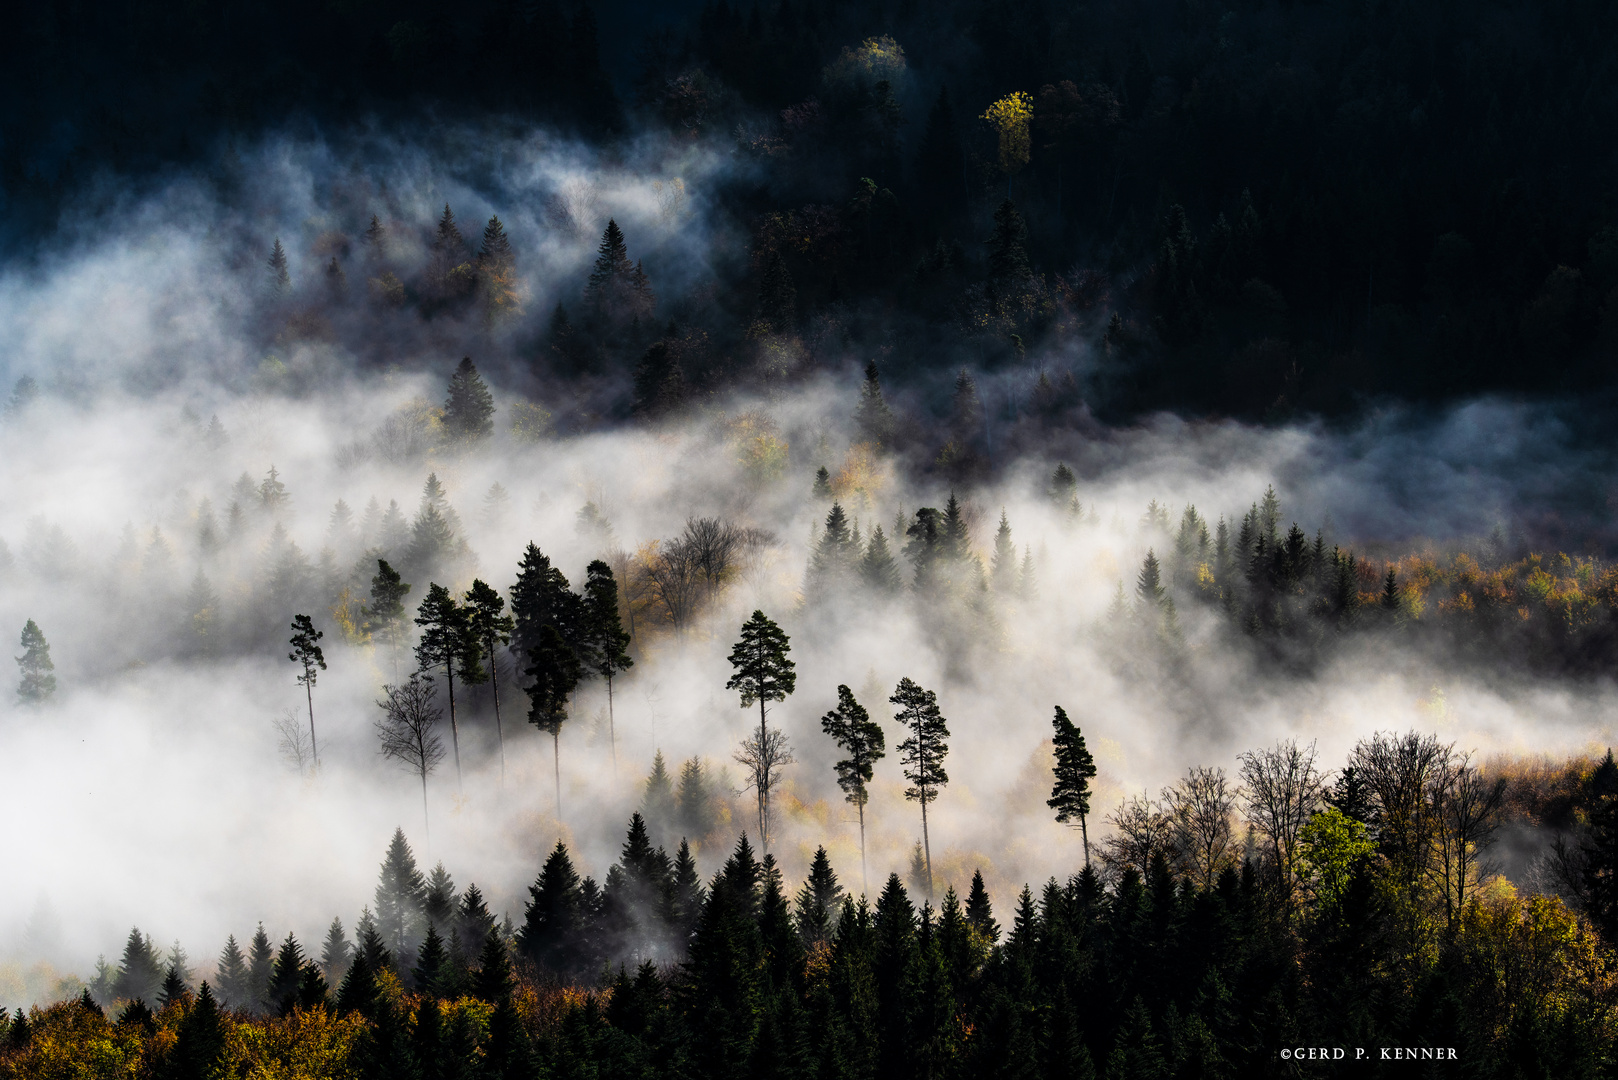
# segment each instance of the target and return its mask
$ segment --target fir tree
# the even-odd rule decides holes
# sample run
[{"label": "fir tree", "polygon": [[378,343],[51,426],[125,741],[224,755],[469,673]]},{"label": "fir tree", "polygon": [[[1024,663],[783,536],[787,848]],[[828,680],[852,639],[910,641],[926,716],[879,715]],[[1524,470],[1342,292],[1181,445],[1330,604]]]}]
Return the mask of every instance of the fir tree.
[{"label": "fir tree", "polygon": [[352,947],[348,940],[341,919],[334,917],[323,944],[320,962],[321,969],[328,982],[334,985],[340,983],[346,974]]},{"label": "fir tree", "polygon": [[678,831],[685,837],[700,843],[716,824],[712,795],[699,757],[691,757],[682,766],[676,795]]},{"label": "fir tree", "polygon": [[249,944],[247,976],[247,994],[245,1004],[252,1009],[261,1011],[269,1008],[269,996],[274,954],[272,946],[261,922]]},{"label": "fir tree", "polygon": [[739,691],[741,708],[747,708],[756,702],[760,710],[759,755],[763,773],[756,781],[761,842],[767,834],[768,798],[771,785],[769,756],[764,752],[769,742],[766,720],[766,706],[769,701],[784,701],[795,689],[795,663],[786,657],[790,649],[788,636],[760,610],[755,610],[742,627],[741,636],[732,651],[729,660],[734,670],[726,685],[726,689]]},{"label": "fir tree", "polygon": [[865,370],[860,399],[853,418],[862,439],[879,447],[891,445],[896,429],[895,417],[886,402],[881,387],[877,365],[874,359],[868,361]]},{"label": "fir tree", "polygon": [[527,719],[541,731],[552,735],[556,814],[559,821],[562,814],[560,795],[559,738],[560,731],[568,716],[567,708],[569,699],[581,678],[582,671],[577,654],[554,625],[547,623],[539,628],[539,642],[528,654],[528,665],[523,673],[532,681],[526,689],[531,704]]},{"label": "fir tree", "polygon": [[1031,550],[1026,544],[1024,554],[1016,580],[1016,593],[1020,599],[1027,601],[1035,600],[1038,595],[1038,568]]},{"label": "fir tree", "polygon": [[811,557],[807,572],[804,592],[806,600],[814,600],[848,581],[856,571],[859,555],[845,513],[839,503],[834,502],[825,520],[825,529]]},{"label": "fir tree", "polygon": [[647,819],[660,835],[668,833],[676,815],[676,802],[673,782],[667,770],[662,752],[658,749],[655,753],[651,771],[644,782],[641,806]]},{"label": "fir tree", "polygon": [[284,483],[279,478],[278,469],[272,464],[264,479],[257,488],[257,495],[261,508],[272,514],[278,514],[290,505],[290,496]]},{"label": "fir tree", "polygon": [[488,438],[493,432],[493,416],[495,409],[492,395],[469,357],[464,357],[450,379],[443,415],[444,430],[453,441],[469,444]]},{"label": "fir tree", "polygon": [[981,871],[975,869],[965,910],[967,922],[991,944],[997,941],[1000,931],[992,916],[992,906],[982,878]]},{"label": "fir tree", "polygon": [[160,955],[153,942],[136,928],[132,928],[126,943],[113,986],[114,997],[154,999],[162,986],[164,971]]},{"label": "fir tree", "polygon": [[442,984],[449,971],[449,957],[443,939],[430,920],[425,937],[412,972],[414,987],[423,994],[436,995],[441,992]]},{"label": "fir tree", "polygon": [[835,929],[835,917],[844,891],[839,884],[824,847],[818,846],[808,876],[795,898],[794,920],[802,942],[806,947],[817,943],[830,941]]},{"label": "fir tree", "polygon": [[205,981],[200,987],[195,1003],[188,1009],[178,1025],[175,1042],[169,1056],[167,1075],[175,1080],[200,1080],[217,1075],[216,1070],[226,1048],[226,1032],[210,987]]},{"label": "fir tree", "polygon": [[1003,595],[1008,595],[1017,591],[1018,579],[1018,566],[1016,549],[1011,537],[1011,530],[1006,512],[1003,508],[995,539],[992,557],[990,578],[995,591]]},{"label": "fir tree", "polygon": [[505,762],[503,742],[503,730],[500,712],[498,667],[496,646],[508,643],[514,628],[514,622],[511,616],[504,614],[505,600],[499,593],[480,579],[474,579],[471,587],[464,597],[463,605],[469,638],[480,645],[482,658],[487,662],[487,671],[492,693],[500,761],[500,778],[503,786],[505,775]]},{"label": "fir tree", "polygon": [[1052,474],[1050,485],[1046,493],[1052,504],[1060,508],[1066,508],[1076,498],[1077,482],[1072,470],[1064,463],[1059,463]]},{"label": "fir tree", "polygon": [[166,972],[157,998],[161,1009],[166,1009],[175,1004],[182,1004],[190,997],[190,991],[181,975],[178,967],[171,965]]},{"label": "fir tree", "polygon": [[822,465],[817,470],[812,489],[812,497],[819,499],[826,499],[834,496],[830,480],[829,470]]},{"label": "fir tree", "polygon": [[1053,790],[1047,804],[1055,811],[1058,823],[1071,824],[1076,817],[1080,828],[1085,855],[1085,865],[1090,866],[1086,819],[1089,811],[1090,781],[1098,772],[1079,730],[1069,719],[1064,709],[1057,705],[1053,719],[1055,757]]},{"label": "fir tree", "polygon": [[516,939],[523,956],[536,966],[565,976],[574,970],[578,937],[584,926],[583,899],[580,880],[563,843],[559,840],[530,889],[530,900],[525,910],[524,923]]},{"label": "fir tree", "polygon": [[289,293],[291,289],[288,258],[278,237],[274,241],[271,253],[267,260],[269,272],[269,287],[273,296],[282,297]]},{"label": "fir tree", "polygon": [[303,952],[294,935],[289,933],[278,951],[272,967],[268,997],[270,1011],[284,1015],[296,999],[304,962]]},{"label": "fir tree", "polygon": [[379,880],[374,893],[377,929],[383,942],[402,959],[418,938],[424,918],[426,885],[402,829],[396,829],[380,868]]},{"label": "fir tree", "polygon": [[227,942],[221,953],[216,970],[216,980],[220,989],[221,1003],[227,1008],[243,1008],[252,1004],[249,975],[246,959],[233,934],[227,936]]},{"label": "fir tree", "polygon": [[927,887],[930,895],[933,887],[927,814],[927,805],[937,797],[940,788],[949,782],[942,763],[948,752],[948,727],[937,706],[935,694],[922,688],[907,678],[902,678],[889,701],[898,706],[894,719],[910,732],[910,737],[900,743],[898,749],[906,778],[912,786],[905,791],[905,798],[921,804],[924,850],[927,867]]},{"label": "fir tree", "polygon": [[847,685],[838,685],[838,706],[822,717],[822,728],[848,756],[835,764],[839,787],[844,791],[846,801],[856,806],[859,820],[862,870],[862,888],[868,888],[866,876],[864,809],[869,797],[867,786],[873,776],[874,763],[885,755],[885,739],[880,725],[872,721],[866,709],[858,703]]},{"label": "fir tree", "polygon": [[315,630],[309,615],[297,614],[291,624],[293,635],[289,642],[292,650],[287,657],[301,669],[296,681],[305,686],[311,733],[311,751],[317,771],[319,763],[312,707],[312,688],[317,680],[318,671],[326,669],[326,663],[318,642],[323,636],[323,632]]},{"label": "fir tree", "polygon": [[20,702],[29,705],[43,704],[55,693],[57,682],[49,645],[37,624],[30,618],[25,624],[21,634],[22,655],[15,658],[20,670],[20,678],[17,694]]},{"label": "fir tree", "polygon": [[880,525],[874,529],[859,568],[862,582],[871,590],[880,594],[894,595],[901,589],[903,583],[898,565],[891,554],[887,540]]},{"label": "fir tree", "polygon": [[589,563],[583,594],[582,628],[580,652],[590,675],[604,679],[607,691],[609,723],[609,742],[615,773],[616,769],[616,745],[613,690],[615,675],[633,666],[634,661],[627,652],[631,637],[623,628],[620,614],[618,585],[611,568],[606,562],[598,559]]},{"label": "fir tree", "polygon": [[467,244],[459,230],[450,206],[446,203],[436,229],[436,235],[431,245],[425,283],[434,298],[443,301],[453,300],[463,293],[465,287],[471,284],[471,267],[467,260]]}]

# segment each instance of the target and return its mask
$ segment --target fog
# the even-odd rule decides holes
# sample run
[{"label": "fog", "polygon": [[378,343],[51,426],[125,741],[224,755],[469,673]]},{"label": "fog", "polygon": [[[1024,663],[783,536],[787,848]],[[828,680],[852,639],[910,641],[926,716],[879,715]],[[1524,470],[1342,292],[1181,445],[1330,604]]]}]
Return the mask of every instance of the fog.
[{"label": "fog", "polygon": [[[1150,501],[1234,523],[1273,483],[1287,522],[1363,552],[1474,542],[1497,526],[1521,545],[1574,533],[1602,470],[1556,405],[1483,400],[1423,414],[1388,404],[1343,429],[1307,424],[1267,428],[1158,416],[1107,429],[1082,412],[1042,429],[1017,419],[1035,372],[999,371],[990,410],[1003,431],[982,474],[957,488],[985,562],[1002,509],[1037,570],[1033,597],[993,596],[991,617],[849,590],[806,606],[804,574],[831,501],[811,495],[817,469],[859,465],[853,416],[866,355],[821,339],[802,368],[768,381],[747,377],[663,422],[627,419],[628,367],[565,374],[532,359],[549,308],[576,300],[606,217],[618,219],[658,289],[659,316],[691,319],[745,260],[745,229],[710,195],[739,165],[709,146],[646,142],[610,159],[537,133],[448,131],[417,145],[362,131],[332,143],[278,139],[234,150],[227,176],[177,176],[142,192],[100,190],[48,251],[14,259],[0,274],[0,365],[38,381],[41,396],[0,423],[1,631],[13,636],[32,618],[48,638],[60,689],[43,708],[0,699],[0,821],[7,823],[0,891],[0,957],[89,975],[98,953],[113,961],[131,924],[182,945],[204,973],[230,933],[317,942],[334,915],[353,927],[394,828],[403,827],[424,870],[438,861],[520,923],[527,887],[558,838],[598,882],[615,858],[655,751],[676,767],[695,756],[729,781],[729,834],[756,831],[733,752],[758,718],[725,689],[728,653],[747,614],[760,608],[791,634],[798,690],[769,713],[793,744],[773,851],[794,886],[823,842],[845,886],[860,889],[855,813],[834,784],[835,749],[818,723],[846,683],[888,732],[866,813],[871,886],[906,868],[921,822],[900,774],[888,696],[902,676],[935,691],[951,732],[947,787],[928,811],[936,879],[961,890],[980,868],[1003,913],[1020,887],[1081,866],[1079,838],[1049,812],[1052,707],[1062,705],[1082,729],[1100,766],[1090,832],[1127,793],[1154,793],[1195,764],[1236,769],[1236,754],[1285,737],[1316,742],[1328,768],[1371,731],[1419,728],[1483,753],[1565,754],[1611,743],[1617,702],[1612,685],[1490,674],[1363,633],[1306,673],[1281,673],[1229,645],[1216,606],[1181,606],[1187,659],[1173,670],[1118,653],[1105,614],[1120,581],[1130,590],[1148,547],[1163,555],[1171,539],[1141,522]],[[375,699],[397,676],[385,649],[344,642],[323,583],[356,583],[361,541],[329,530],[339,498],[360,522],[371,499],[414,517],[429,472],[441,481],[469,550],[432,579],[463,593],[474,577],[508,590],[525,544],[535,542],[579,588],[588,561],[677,536],[691,517],[717,517],[770,535],[682,631],[651,628],[632,643],[636,663],[615,685],[616,769],[601,718],[605,689],[582,683],[560,738],[561,818],[556,817],[551,741],[523,721],[528,707],[508,669],[501,691],[507,768],[502,785],[489,703],[476,695],[460,714],[460,779],[449,756],[430,779],[426,829],[417,779],[377,754]],[[376,215],[397,225],[390,263],[409,267],[446,200],[470,237],[497,212],[521,257],[524,317],[502,328],[321,300],[320,269]],[[894,519],[944,504],[953,489],[925,447],[874,457],[841,502],[865,535],[880,524],[900,557]],[[495,436],[470,448],[399,439],[401,421],[439,403],[460,356],[471,355],[495,394]],[[309,777],[282,760],[276,719],[309,720],[285,641],[298,612],[314,616],[328,663],[312,693],[321,769]],[[318,333],[293,334],[262,292],[262,259],[277,236],[291,257],[295,307],[326,320]],[[206,650],[188,636],[187,595],[200,568],[219,597],[220,632]],[[241,474],[258,486],[273,466],[289,500],[277,513],[246,505],[233,537],[225,519]],[[295,606],[269,585],[279,526],[311,564]],[[923,427],[946,370],[889,382],[889,401]],[[1044,494],[1057,461],[1078,472],[1079,522]],[[527,403],[551,412],[549,433],[526,439],[510,420]],[[761,431],[786,451],[763,468],[748,449]],[[1083,373],[1096,360],[1081,351],[1039,361]],[[577,525],[586,502],[610,520],[610,536]],[[200,542],[206,499],[221,540],[211,553]],[[706,876],[728,853],[716,840],[697,852]],[[510,495],[502,510],[485,498],[496,483]],[[428,582],[410,577],[412,613]]]}]

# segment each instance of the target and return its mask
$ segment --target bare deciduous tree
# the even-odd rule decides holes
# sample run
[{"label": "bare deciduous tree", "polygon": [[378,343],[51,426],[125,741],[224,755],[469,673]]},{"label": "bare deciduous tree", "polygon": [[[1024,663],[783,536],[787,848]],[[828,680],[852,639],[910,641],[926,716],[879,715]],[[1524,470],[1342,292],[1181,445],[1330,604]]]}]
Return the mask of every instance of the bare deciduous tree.
[{"label": "bare deciduous tree", "polygon": [[700,581],[694,555],[682,538],[651,545],[639,563],[650,595],[662,610],[670,625],[677,633],[683,633],[700,599]]},{"label": "bare deciduous tree", "polygon": [[1284,898],[1290,900],[1296,880],[1300,832],[1321,802],[1323,778],[1315,768],[1316,750],[1313,742],[1302,748],[1294,739],[1276,742],[1274,747],[1240,755],[1243,805],[1248,819],[1267,847],[1267,855],[1274,868]]},{"label": "bare deciduous tree", "polygon": [[428,830],[427,778],[443,758],[445,751],[436,729],[444,714],[435,704],[436,690],[432,676],[416,672],[404,684],[383,686],[385,697],[377,702],[385,715],[376,724],[382,756],[396,761],[419,776],[422,789],[425,836]]},{"label": "bare deciduous tree", "polygon": [[1134,869],[1144,874],[1154,853],[1171,854],[1173,838],[1173,824],[1171,819],[1157,803],[1143,795],[1130,797],[1104,820],[1116,830],[1103,843],[1100,857],[1109,877],[1115,879],[1127,869]]},{"label": "bare deciduous tree", "polygon": [[1236,850],[1232,820],[1236,797],[1222,769],[1193,767],[1178,784],[1164,790],[1163,801],[1171,826],[1172,847],[1181,871],[1204,889],[1209,888],[1222,869],[1234,862]]},{"label": "bare deciduous tree", "polygon": [[775,818],[774,803],[770,797],[783,780],[782,767],[795,763],[786,734],[777,727],[752,734],[742,742],[732,758],[747,770],[748,781],[741,790],[753,789],[760,793],[761,849],[767,849]]},{"label": "bare deciduous tree", "polygon": [[1435,785],[1446,783],[1452,757],[1452,745],[1441,744],[1435,736],[1409,732],[1403,736],[1381,731],[1355,745],[1349,761],[1357,770],[1374,800],[1376,838],[1398,881],[1408,888],[1415,886],[1425,873],[1438,821],[1430,794]]},{"label": "bare deciduous tree", "polygon": [[274,721],[274,726],[279,735],[279,751],[284,760],[301,776],[307,772],[313,760],[311,741],[308,733],[304,728],[300,714],[295,709],[288,709]]},{"label": "bare deciduous tree", "polygon": [[1447,918],[1451,926],[1465,908],[1468,891],[1476,888],[1490,869],[1483,853],[1498,827],[1498,812],[1504,800],[1505,778],[1487,779],[1471,761],[1471,754],[1461,754],[1446,765],[1432,787],[1431,800],[1436,823],[1433,833],[1433,859],[1431,872],[1445,900]]}]

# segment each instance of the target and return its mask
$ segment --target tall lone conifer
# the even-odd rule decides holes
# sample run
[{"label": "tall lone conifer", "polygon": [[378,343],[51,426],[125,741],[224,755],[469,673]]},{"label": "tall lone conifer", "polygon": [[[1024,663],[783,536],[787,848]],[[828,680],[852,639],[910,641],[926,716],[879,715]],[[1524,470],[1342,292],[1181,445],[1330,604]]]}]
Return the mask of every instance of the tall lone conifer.
[{"label": "tall lone conifer", "polygon": [[927,814],[927,805],[937,797],[939,788],[948,783],[948,776],[942,764],[948,752],[948,727],[937,706],[935,693],[924,689],[907,678],[902,678],[889,701],[899,707],[894,719],[908,729],[911,736],[900,743],[898,748],[906,779],[913,785],[904,792],[906,799],[921,803],[924,853],[927,870],[927,886],[930,897],[933,887]]},{"label": "tall lone conifer", "polygon": [[467,613],[444,586],[430,582],[428,592],[419,609],[415,622],[424,629],[416,648],[417,666],[423,671],[432,671],[441,666],[445,671],[458,790],[461,784],[461,767],[458,750],[458,734],[454,686],[457,669],[465,676],[468,672],[481,676],[478,652],[480,643],[472,637]]},{"label": "tall lone conifer", "polygon": [[613,692],[613,682],[616,674],[633,666],[633,659],[626,653],[631,636],[623,629],[618,603],[618,586],[610,566],[599,558],[589,564],[585,583],[581,654],[589,674],[603,678],[608,693],[609,717],[609,741],[615,776],[617,767]]},{"label": "tall lone conifer", "polygon": [[318,642],[323,636],[323,632],[315,630],[309,615],[297,614],[291,624],[293,635],[289,642],[292,650],[288,655],[289,660],[300,666],[301,671],[296,680],[305,686],[311,733],[311,751],[315,769],[318,770],[318,753],[312,707],[312,687],[316,683],[318,670],[325,670],[327,666]]},{"label": "tall lone conifer", "polygon": [[34,620],[28,619],[21,633],[22,655],[15,658],[20,670],[18,697],[23,704],[42,704],[54,694],[57,684],[48,642]]},{"label": "tall lone conifer", "polygon": [[1090,865],[1086,820],[1089,809],[1090,787],[1089,782],[1098,772],[1080,731],[1069,719],[1063,708],[1056,706],[1053,720],[1055,754],[1054,783],[1048,805],[1056,811],[1056,821],[1071,825],[1076,817],[1083,840],[1086,868]]},{"label": "tall lone conifer", "polygon": [[867,892],[864,809],[869,797],[866,786],[872,778],[874,762],[885,756],[885,737],[880,725],[871,720],[868,711],[856,701],[847,685],[838,685],[838,706],[822,717],[823,729],[848,756],[835,764],[839,787],[845,792],[846,801],[856,806],[859,818],[862,870],[862,889]]},{"label": "tall lone conifer", "polygon": [[513,617],[504,614],[505,600],[499,593],[480,579],[475,579],[464,598],[468,634],[481,648],[483,657],[487,660],[497,729],[501,784],[505,777],[505,761],[498,689],[498,667],[495,647],[509,642],[514,626]]},{"label": "tall lone conifer", "polygon": [[761,843],[767,855],[766,827],[770,782],[766,704],[770,701],[782,701],[795,690],[795,664],[786,657],[790,650],[788,636],[760,610],[756,610],[742,627],[741,636],[728,659],[735,670],[725,687],[740,693],[740,706],[745,709],[756,702],[760,710],[759,756],[764,774],[756,785]]},{"label": "tall lone conifer", "polygon": [[443,425],[450,438],[461,443],[472,443],[488,438],[493,432],[493,416],[495,409],[492,395],[469,357],[463,357],[450,380],[444,408]]}]

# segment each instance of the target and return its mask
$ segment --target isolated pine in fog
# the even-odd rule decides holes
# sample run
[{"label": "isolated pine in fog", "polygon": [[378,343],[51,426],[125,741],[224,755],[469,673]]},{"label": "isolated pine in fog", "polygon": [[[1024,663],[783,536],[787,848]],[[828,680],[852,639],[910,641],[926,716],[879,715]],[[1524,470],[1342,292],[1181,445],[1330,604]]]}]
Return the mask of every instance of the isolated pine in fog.
[{"label": "isolated pine in fog", "polygon": [[269,288],[272,294],[278,297],[284,296],[291,291],[291,284],[287,256],[278,236],[267,259]]},{"label": "isolated pine in fog", "polygon": [[880,725],[870,719],[868,711],[857,702],[848,686],[840,684],[837,689],[839,701],[837,706],[822,718],[822,728],[848,756],[835,764],[838,785],[844,791],[846,801],[856,806],[858,814],[862,872],[862,889],[867,891],[864,809],[869,797],[866,785],[872,780],[874,763],[885,755],[885,737]]},{"label": "isolated pine in fog", "polygon": [[773,767],[781,761],[782,753],[772,751],[772,742],[767,727],[767,702],[784,701],[795,689],[795,664],[786,656],[790,650],[788,636],[760,610],[755,610],[742,628],[741,635],[729,658],[734,671],[725,688],[739,691],[741,707],[746,708],[757,702],[760,712],[760,727],[752,762],[755,768],[753,782],[757,795],[761,848],[768,854],[768,804],[770,789],[779,781],[771,775]]},{"label": "isolated pine in fog", "polygon": [[1056,811],[1056,821],[1070,825],[1076,817],[1081,831],[1086,867],[1090,864],[1086,821],[1089,810],[1090,781],[1098,772],[1078,728],[1071,722],[1063,708],[1057,706],[1053,717],[1055,762],[1054,769],[1054,784],[1048,805]]},{"label": "isolated pine in fog", "polygon": [[1009,595],[1017,591],[1018,579],[1018,568],[1017,555],[1008,518],[1003,507],[996,535],[991,560],[990,578],[993,589],[1001,595]]},{"label": "isolated pine in fog", "polygon": [[609,741],[615,775],[617,766],[613,690],[615,675],[633,666],[634,662],[627,651],[631,636],[623,629],[620,615],[618,585],[610,565],[599,559],[589,563],[584,591],[583,620],[580,652],[590,674],[603,679],[607,688],[609,723]]},{"label": "isolated pine in fog", "polygon": [[402,829],[396,828],[380,868],[379,880],[374,892],[377,929],[383,941],[403,962],[405,955],[414,945],[423,929],[426,884]]},{"label": "isolated pine in fog", "polygon": [[364,629],[387,646],[396,679],[398,675],[398,653],[405,637],[404,608],[403,601],[410,591],[411,585],[403,582],[401,576],[386,560],[377,559],[377,573],[371,578],[370,601],[364,608]]},{"label": "isolated pine in fog", "polygon": [[866,363],[860,398],[853,417],[856,426],[862,439],[878,447],[892,445],[896,423],[894,415],[884,399],[877,365],[874,359]]},{"label": "isolated pine in fog", "polygon": [[948,752],[948,727],[938,708],[934,692],[925,690],[907,678],[902,678],[889,701],[899,707],[894,718],[910,732],[910,737],[899,744],[898,750],[906,778],[913,785],[904,792],[906,799],[921,803],[924,853],[927,871],[927,889],[930,897],[933,886],[927,814],[927,805],[937,797],[939,790],[949,779],[942,763]]},{"label": "isolated pine in fog", "polygon": [[318,753],[312,707],[312,688],[316,683],[318,670],[325,670],[327,666],[318,642],[323,636],[323,632],[315,630],[309,615],[297,614],[291,624],[293,635],[289,642],[292,648],[287,658],[301,668],[296,681],[305,686],[310,725],[311,747],[314,768],[318,770]]},{"label": "isolated pine in fog", "polygon": [[445,586],[430,582],[428,593],[419,608],[415,623],[423,629],[415,651],[418,666],[421,671],[435,671],[441,667],[445,675],[458,791],[461,783],[461,766],[458,750],[458,733],[454,683],[457,672],[474,680],[481,679],[480,644],[471,634],[467,611],[458,605]]},{"label": "isolated pine in fog", "polygon": [[21,634],[22,655],[16,658],[20,672],[20,679],[17,692],[19,700],[25,704],[42,704],[54,694],[57,685],[49,645],[37,624],[30,618],[25,624]]},{"label": "isolated pine in fog", "polygon": [[447,436],[453,441],[468,444],[486,439],[493,432],[495,407],[492,395],[469,357],[464,357],[450,379],[442,423]]},{"label": "isolated pine in fog", "polygon": [[861,582],[871,591],[881,595],[893,595],[898,593],[903,585],[901,571],[890,550],[889,544],[880,524],[874,529],[859,567]]},{"label": "isolated pine in fog", "polygon": [[[325,978],[334,985],[340,982],[346,972],[352,950],[340,918],[334,917],[322,946],[320,965]],[[234,944],[233,936],[229,943]]]}]

